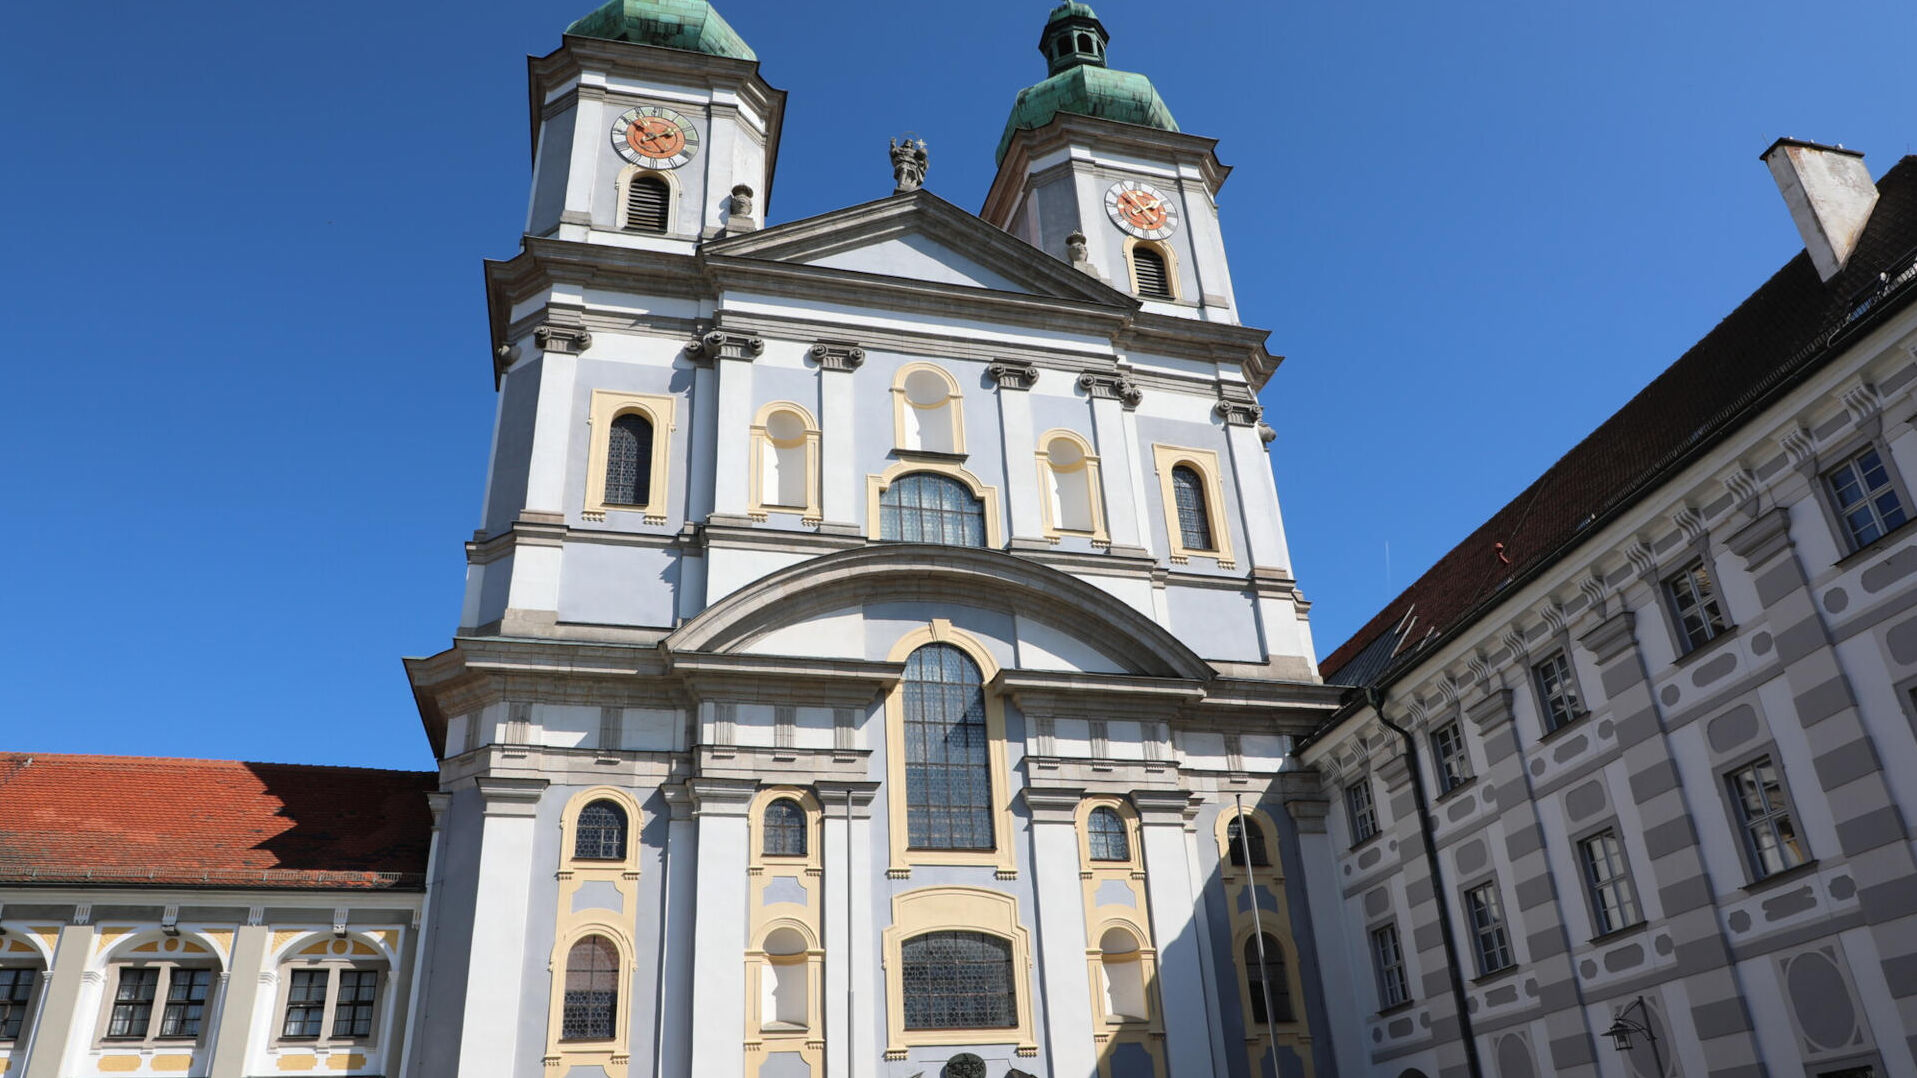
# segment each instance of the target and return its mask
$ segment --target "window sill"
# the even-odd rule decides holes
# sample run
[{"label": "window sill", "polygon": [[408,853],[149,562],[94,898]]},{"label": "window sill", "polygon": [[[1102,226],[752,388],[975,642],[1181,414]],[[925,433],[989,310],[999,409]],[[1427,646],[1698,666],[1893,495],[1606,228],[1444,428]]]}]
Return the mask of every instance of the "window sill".
[{"label": "window sill", "polygon": [[1376,1017],[1382,1018],[1396,1015],[1410,1010],[1416,1006],[1416,999],[1410,999],[1376,1011]]},{"label": "window sill", "polygon": [[1753,895],[1765,892],[1787,883],[1815,873],[1819,865],[1817,859],[1810,859],[1798,865],[1749,882],[1741,889],[1744,893]]},{"label": "window sill", "polygon": [[955,463],[965,461],[968,457],[967,452],[953,452],[897,447],[893,450],[893,456],[897,459],[910,462],[946,462]]},{"label": "window sill", "polygon": [[1642,932],[1648,927],[1649,921],[1641,919],[1630,924],[1591,937],[1587,942],[1592,946],[1606,946],[1619,940]]},{"label": "window sill", "polygon": [[1443,804],[1461,792],[1474,787],[1477,782],[1477,776],[1471,775],[1464,778],[1454,785],[1440,793],[1433,803],[1437,805]]},{"label": "window sill", "polygon": [[1468,982],[1475,987],[1481,987],[1501,981],[1515,975],[1522,967],[1516,962],[1481,975]]},{"label": "window sill", "polygon": [[1348,853],[1356,853],[1377,842],[1384,834],[1384,830],[1380,829],[1365,837],[1356,841],[1348,847]]},{"label": "window sill", "polygon": [[1832,567],[1838,569],[1846,569],[1855,564],[1868,560],[1873,556],[1882,553],[1889,547],[1917,533],[1917,517],[1913,517],[1902,524],[1867,544],[1852,551],[1833,562]]},{"label": "window sill", "polygon": [[1685,667],[1698,659],[1723,647],[1725,642],[1738,636],[1738,626],[1730,625],[1711,639],[1683,653],[1673,660],[1672,666],[1676,668]]},{"label": "window sill", "polygon": [[1537,744],[1542,745],[1548,744],[1558,739],[1569,732],[1581,728],[1592,712],[1587,711],[1581,711],[1560,725],[1550,729],[1539,738]]}]

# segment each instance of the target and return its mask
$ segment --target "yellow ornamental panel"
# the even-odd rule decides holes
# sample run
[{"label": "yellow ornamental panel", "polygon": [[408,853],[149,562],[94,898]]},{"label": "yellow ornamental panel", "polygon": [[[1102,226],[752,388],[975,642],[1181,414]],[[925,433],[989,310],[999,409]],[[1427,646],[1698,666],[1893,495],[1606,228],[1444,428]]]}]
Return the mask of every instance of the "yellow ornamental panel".
[{"label": "yellow ornamental panel", "polygon": [[184,1072],[190,1069],[194,1058],[189,1054],[174,1054],[154,1057],[151,1064],[151,1069],[157,1072],[175,1073]]},{"label": "yellow ornamental panel", "polygon": [[363,1054],[352,1054],[348,1055],[334,1055],[328,1058],[327,1065],[329,1069],[340,1071],[359,1068],[365,1066],[366,1058]]},{"label": "yellow ornamental panel", "polygon": [[314,1069],[317,1064],[317,1058],[310,1054],[290,1054],[279,1057],[277,1064],[278,1070],[290,1072],[309,1071]]},{"label": "yellow ornamental panel", "polygon": [[100,1058],[97,1064],[99,1071],[111,1073],[121,1073],[134,1071],[140,1069],[142,1061],[138,1055],[108,1055]]}]

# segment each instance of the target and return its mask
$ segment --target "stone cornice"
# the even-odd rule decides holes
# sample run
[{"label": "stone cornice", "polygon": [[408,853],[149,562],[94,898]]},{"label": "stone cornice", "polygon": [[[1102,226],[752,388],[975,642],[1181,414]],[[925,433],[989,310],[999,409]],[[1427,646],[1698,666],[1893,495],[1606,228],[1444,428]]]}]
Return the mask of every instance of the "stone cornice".
[{"label": "stone cornice", "polygon": [[489,817],[531,817],[536,816],[539,802],[549,783],[544,778],[517,778],[482,776],[475,779],[475,785],[484,801],[483,814]]},{"label": "stone cornice", "polygon": [[1183,789],[1145,789],[1132,790],[1129,797],[1140,816],[1141,823],[1146,826],[1163,825],[1175,825],[1182,826],[1196,815],[1198,804],[1191,792]]},{"label": "stone cornice", "polygon": [[1085,787],[1054,787],[1026,786],[1020,793],[1029,810],[1034,824],[1074,824],[1076,810],[1086,794]]},{"label": "stone cornice", "polygon": [[1513,720],[1513,692],[1507,688],[1490,692],[1483,698],[1465,709],[1465,713],[1474,726],[1485,733]]},{"label": "stone cornice", "polygon": [[745,817],[760,784],[754,780],[695,777],[686,780],[683,785],[691,801],[693,815],[697,817],[718,816]]},{"label": "stone cornice", "polygon": [[1599,623],[1580,637],[1580,643],[1591,652],[1600,664],[1606,664],[1635,647],[1634,614],[1624,609]]},{"label": "stone cornice", "polygon": [[695,700],[720,700],[734,702],[768,702],[826,707],[864,707],[894,685],[902,673],[903,663],[894,663],[740,654],[668,653],[667,672],[680,678]]},{"label": "stone cornice", "polygon": [[1772,559],[1793,549],[1789,528],[1790,522],[1788,509],[1780,506],[1763,513],[1725,539],[1725,545],[1731,552],[1745,561],[1748,567],[1754,570]]}]

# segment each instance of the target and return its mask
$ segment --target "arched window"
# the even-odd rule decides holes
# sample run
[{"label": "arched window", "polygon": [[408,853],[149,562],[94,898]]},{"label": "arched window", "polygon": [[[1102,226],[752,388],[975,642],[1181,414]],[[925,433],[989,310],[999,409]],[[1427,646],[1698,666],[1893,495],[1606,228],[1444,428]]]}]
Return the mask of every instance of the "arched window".
[{"label": "arched window", "polygon": [[917,363],[901,368],[893,385],[896,447],[903,450],[948,454],[965,453],[961,409],[962,398],[957,381],[946,371],[932,364]]},{"label": "arched window", "polygon": [[667,232],[671,191],[668,182],[660,176],[649,174],[635,174],[628,182],[625,203],[626,213],[625,230],[661,234]]},{"label": "arched window", "polygon": [[1211,520],[1209,516],[1203,479],[1196,470],[1187,465],[1179,465],[1172,469],[1171,480],[1182,547],[1192,550],[1214,550]]},{"label": "arched window", "polygon": [[897,477],[880,495],[880,538],[899,541],[971,546],[987,545],[983,502],[957,479],[936,473],[916,472]]},{"label": "arched window", "polygon": [[1107,806],[1100,806],[1093,809],[1087,817],[1087,833],[1090,858],[1094,861],[1130,861],[1130,855],[1128,838],[1123,821],[1117,811]]},{"label": "arched window", "polygon": [[1254,817],[1246,816],[1239,818],[1233,818],[1227,825],[1228,859],[1231,866],[1246,867],[1246,846],[1250,846],[1250,864],[1254,867],[1268,867],[1270,863],[1267,841],[1262,828]]},{"label": "arched window", "polygon": [[1106,1014],[1118,1020],[1145,1020],[1150,1017],[1142,958],[1137,940],[1131,933],[1121,928],[1111,928],[1103,934],[1100,941],[1100,955],[1106,983]]},{"label": "arched window", "polygon": [[1094,51],[1093,46],[1092,39],[1089,34],[1081,33],[1077,35],[1077,48],[1079,52],[1090,54]]},{"label": "arched window", "polygon": [[762,853],[767,856],[790,856],[801,857],[807,855],[807,824],[805,812],[797,802],[789,798],[781,798],[768,803],[762,815]]},{"label": "arched window", "polygon": [[1164,254],[1154,247],[1141,243],[1133,246],[1131,253],[1136,294],[1143,298],[1164,299],[1173,299],[1169,267]]},{"label": "arched window", "polygon": [[979,932],[941,930],[905,940],[902,949],[902,987],[905,1030],[984,1029],[1010,1028],[1018,1025],[1011,943],[1003,938]]},{"label": "arched window", "polygon": [[609,1039],[615,1036],[619,956],[616,947],[602,936],[583,937],[570,948],[566,965],[561,1040]]},{"label": "arched window", "polygon": [[1097,530],[1090,463],[1080,444],[1071,438],[1055,437],[1044,444],[1046,471],[1049,480],[1053,525],[1060,530],[1091,532]]},{"label": "arched window", "polygon": [[621,807],[610,801],[600,800],[592,802],[580,811],[576,825],[573,855],[575,859],[619,861],[625,859],[628,824],[627,815]]},{"label": "arched window", "polygon": [[654,429],[651,421],[644,415],[629,412],[618,416],[612,422],[609,438],[605,479],[605,503],[609,505],[632,506],[647,506],[650,501]]},{"label": "arched window", "polygon": [[[1295,1020],[1284,954],[1276,938],[1268,934],[1247,939],[1244,950],[1244,961],[1253,1022],[1259,1024],[1270,1022],[1291,1022]],[[1262,963],[1260,946],[1262,938]]]},{"label": "arched window", "polygon": [[915,849],[989,850],[995,848],[986,716],[981,671],[963,650],[949,644],[931,643],[912,651],[906,662],[902,686],[905,742],[904,750],[908,846]]}]

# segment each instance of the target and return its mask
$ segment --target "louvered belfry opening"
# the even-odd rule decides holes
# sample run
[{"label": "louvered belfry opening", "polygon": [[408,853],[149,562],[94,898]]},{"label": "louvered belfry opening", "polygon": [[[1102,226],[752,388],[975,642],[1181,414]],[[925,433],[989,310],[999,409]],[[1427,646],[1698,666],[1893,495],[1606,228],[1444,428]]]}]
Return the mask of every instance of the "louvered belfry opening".
[{"label": "louvered belfry opening", "polygon": [[652,175],[639,175],[634,177],[628,186],[626,202],[626,230],[662,234],[666,232],[670,192],[668,184],[662,178]]},{"label": "louvered belfry opening", "polygon": [[1145,298],[1172,299],[1167,263],[1163,255],[1155,249],[1141,244],[1134,247],[1132,254],[1134,273],[1138,295]]}]

